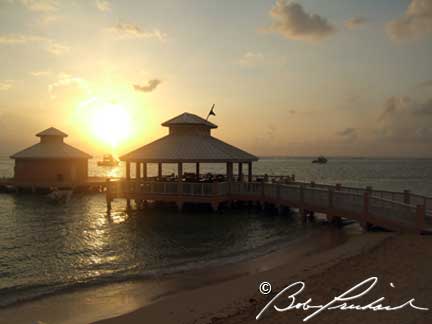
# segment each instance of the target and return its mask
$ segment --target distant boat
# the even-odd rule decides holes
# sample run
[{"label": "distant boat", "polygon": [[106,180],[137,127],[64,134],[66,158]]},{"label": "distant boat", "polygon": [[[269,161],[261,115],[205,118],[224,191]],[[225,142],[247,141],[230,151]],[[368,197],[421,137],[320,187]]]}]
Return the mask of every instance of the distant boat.
[{"label": "distant boat", "polygon": [[108,154],[106,155],[104,155],[102,161],[98,161],[97,164],[98,166],[107,167],[115,167],[119,165],[119,161],[112,156],[113,155]]},{"label": "distant boat", "polygon": [[68,203],[72,195],[72,190],[60,190],[56,188],[54,188],[52,192],[47,195],[47,196],[52,202],[57,203]]},{"label": "distant boat", "polygon": [[327,158],[326,158],[323,156],[319,156],[318,158],[312,161],[312,163],[325,164],[328,162]]}]

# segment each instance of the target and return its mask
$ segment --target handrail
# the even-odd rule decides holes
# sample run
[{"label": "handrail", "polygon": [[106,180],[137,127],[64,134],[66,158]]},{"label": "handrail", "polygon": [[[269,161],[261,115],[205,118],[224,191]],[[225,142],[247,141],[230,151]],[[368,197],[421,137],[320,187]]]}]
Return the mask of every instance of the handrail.
[{"label": "handrail", "polygon": [[269,200],[276,203],[287,203],[302,208],[306,206],[327,212],[339,212],[339,214],[349,213],[357,216],[353,218],[366,220],[368,216],[377,217],[383,221],[388,220],[404,225],[409,223],[413,226],[419,223],[423,224],[432,222],[432,211],[427,209],[427,205],[409,203],[402,199],[393,199],[394,195],[384,197],[376,195],[372,189],[344,190],[344,187],[296,182],[289,183],[253,182],[217,182],[213,183],[171,182],[164,182],[137,180],[130,181],[121,181],[107,182],[107,194],[114,198],[123,196],[127,198],[138,194],[165,195],[188,197],[227,197],[223,199],[231,199],[230,196],[246,199],[250,197],[255,200],[265,201]]}]

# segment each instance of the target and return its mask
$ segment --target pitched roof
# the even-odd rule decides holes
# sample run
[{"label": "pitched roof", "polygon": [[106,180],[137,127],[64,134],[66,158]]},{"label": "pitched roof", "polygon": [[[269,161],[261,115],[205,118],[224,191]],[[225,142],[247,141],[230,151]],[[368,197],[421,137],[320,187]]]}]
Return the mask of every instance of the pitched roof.
[{"label": "pitched roof", "polygon": [[69,136],[65,133],[53,127],[50,127],[41,132],[40,132],[35,135],[39,137],[46,136],[54,136],[65,137]]},{"label": "pitched roof", "polygon": [[92,156],[65,143],[60,142],[58,143],[38,143],[12,155],[11,158],[16,159],[91,159]]},{"label": "pitched roof", "polygon": [[63,142],[63,138],[69,135],[53,127],[51,127],[35,135],[41,138],[41,142],[27,148],[12,155],[11,158],[16,159],[90,159],[92,156]]},{"label": "pitched roof", "polygon": [[211,136],[177,135],[168,135],[120,157],[121,160],[127,160],[131,161],[138,160],[150,162],[207,162],[211,163],[224,162],[245,162],[258,160],[257,157],[231,145]]},{"label": "pitched roof", "polygon": [[201,125],[206,126],[210,128],[217,128],[217,125],[214,124],[194,114],[188,113],[184,112],[186,113],[184,113],[173,118],[163,123],[162,122],[162,126],[166,126],[171,127],[169,126],[186,125]]}]

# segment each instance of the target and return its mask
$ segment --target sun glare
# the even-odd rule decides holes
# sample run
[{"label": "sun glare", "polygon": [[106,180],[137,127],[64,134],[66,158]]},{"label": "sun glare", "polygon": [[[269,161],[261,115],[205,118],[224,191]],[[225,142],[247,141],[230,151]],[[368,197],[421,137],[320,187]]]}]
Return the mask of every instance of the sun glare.
[{"label": "sun glare", "polygon": [[90,99],[81,103],[78,110],[80,116],[79,121],[85,123],[89,134],[100,144],[108,147],[114,151],[120,144],[130,137],[132,124],[129,112],[122,104],[118,103],[108,102],[95,98]]},{"label": "sun glare", "polygon": [[110,145],[114,148],[118,146],[120,142],[126,139],[130,134],[130,116],[122,105],[108,103],[101,106],[93,108],[90,114],[90,123],[91,131],[95,137],[106,144]]}]

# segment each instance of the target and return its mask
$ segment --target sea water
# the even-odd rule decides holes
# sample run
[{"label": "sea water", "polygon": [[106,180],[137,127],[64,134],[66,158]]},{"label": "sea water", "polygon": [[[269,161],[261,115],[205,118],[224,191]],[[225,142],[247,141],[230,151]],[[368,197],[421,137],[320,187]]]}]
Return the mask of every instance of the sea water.
[{"label": "sea water", "polygon": [[[20,194],[0,194],[0,308],[17,302],[81,287],[146,278],[184,271],[213,264],[232,262],[266,253],[294,240],[309,235],[310,228],[305,228],[289,217],[263,214],[237,209],[216,213],[203,209],[189,209],[180,214],[174,209],[148,209],[126,213],[124,200],[115,200],[111,213],[107,213],[104,194],[74,194],[69,203],[62,205],[52,204],[44,195]],[[254,164],[254,174],[295,174],[297,179],[302,180],[362,187],[371,186],[375,188],[400,191],[407,189],[422,194],[432,196],[432,161],[424,159],[367,159],[331,158],[326,165],[311,164],[311,158],[265,158]],[[113,169],[96,167],[96,160],[91,160],[89,174],[96,176],[123,176],[123,166]],[[8,177],[13,175],[13,165],[8,158],[0,158],[0,177]],[[202,165],[201,172],[224,173],[224,166]],[[175,172],[176,165],[166,165],[163,173]],[[155,166],[150,166],[150,173],[156,173]],[[193,170],[193,165],[188,165],[185,170]]]}]

